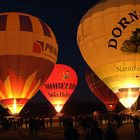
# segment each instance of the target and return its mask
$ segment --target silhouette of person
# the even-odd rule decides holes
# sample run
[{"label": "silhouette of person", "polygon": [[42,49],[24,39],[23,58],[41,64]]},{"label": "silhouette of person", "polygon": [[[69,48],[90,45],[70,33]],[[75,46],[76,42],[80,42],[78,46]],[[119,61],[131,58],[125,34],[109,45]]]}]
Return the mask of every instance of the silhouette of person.
[{"label": "silhouette of person", "polygon": [[73,126],[73,123],[72,122],[68,122],[65,127],[64,134],[64,136],[65,140],[78,140],[79,138],[79,134],[77,130],[77,128],[76,130]]},{"label": "silhouette of person", "polygon": [[118,139],[117,136],[116,130],[114,129],[111,123],[108,123],[108,127],[106,131],[105,132],[105,140],[117,140]]},{"label": "silhouette of person", "polygon": [[101,128],[100,128],[98,123],[95,123],[92,129],[91,128],[91,133],[94,140],[103,140],[103,132]]},{"label": "silhouette of person", "polygon": [[29,127],[30,133],[29,131],[31,137],[32,135],[33,137],[34,124],[34,118],[31,117],[29,120]]},{"label": "silhouette of person", "polygon": [[53,119],[51,115],[50,118],[50,125],[52,128]]},{"label": "silhouette of person", "polygon": [[85,140],[103,140],[103,130],[99,127],[99,123],[98,122],[94,122],[92,128],[91,126],[90,132],[87,132],[85,136]]},{"label": "silhouette of person", "polygon": [[139,124],[140,121],[138,117],[136,115],[133,119],[133,123],[135,136],[139,136],[140,135]]}]

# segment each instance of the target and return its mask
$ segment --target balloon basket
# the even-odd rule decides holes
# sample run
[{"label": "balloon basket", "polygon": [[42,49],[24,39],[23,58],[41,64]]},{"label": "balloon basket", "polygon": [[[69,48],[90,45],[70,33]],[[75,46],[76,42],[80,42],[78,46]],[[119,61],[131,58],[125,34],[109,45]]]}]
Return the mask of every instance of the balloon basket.
[{"label": "balloon basket", "polygon": [[57,112],[56,117],[60,117],[64,116],[64,113],[58,113]]}]

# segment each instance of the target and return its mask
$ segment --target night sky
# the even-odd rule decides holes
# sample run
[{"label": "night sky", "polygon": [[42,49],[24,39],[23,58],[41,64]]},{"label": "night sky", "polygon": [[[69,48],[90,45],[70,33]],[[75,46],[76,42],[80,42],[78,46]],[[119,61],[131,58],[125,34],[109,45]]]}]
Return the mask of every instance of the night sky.
[{"label": "night sky", "polygon": [[78,76],[78,84],[71,98],[76,99],[77,99],[84,102],[89,101],[97,101],[97,99],[92,93],[85,82],[84,73],[88,66],[82,57],[78,48],[76,40],[77,30],[80,20],[87,10],[96,3],[100,1],[101,0],[0,0],[0,12],[21,12],[33,15],[34,16],[39,18],[49,25],[50,27],[53,31],[56,37],[58,43],[59,49],[58,58],[57,63],[62,63],[71,66],[76,72]]}]

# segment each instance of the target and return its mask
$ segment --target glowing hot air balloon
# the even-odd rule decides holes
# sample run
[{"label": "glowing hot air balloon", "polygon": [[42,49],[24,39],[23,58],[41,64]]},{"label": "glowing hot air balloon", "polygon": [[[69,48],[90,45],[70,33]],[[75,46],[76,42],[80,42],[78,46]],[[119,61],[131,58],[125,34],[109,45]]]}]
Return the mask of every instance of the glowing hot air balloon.
[{"label": "glowing hot air balloon", "polygon": [[31,98],[43,83],[48,77],[52,71],[57,60],[58,46],[54,35],[49,26],[39,19],[33,16],[27,14],[14,12],[7,12],[5,13],[0,13],[0,104],[9,108],[13,114],[18,113],[29,99]]},{"label": "glowing hot air balloon", "polygon": [[89,87],[96,97],[100,100],[105,104],[108,111],[113,111],[118,103],[119,101],[119,100],[115,94],[104,84],[104,82],[99,79],[99,78],[92,70],[88,69],[85,73],[86,81]]},{"label": "glowing hot air balloon", "polygon": [[103,0],[98,3],[89,10],[82,18],[78,28],[77,39],[78,45],[80,49],[82,55],[90,67],[99,77],[118,97],[120,101],[126,108],[130,108],[132,104],[136,101],[139,94],[140,84],[140,15],[139,17],[140,9],[140,0],[135,0],[131,1],[131,0]]},{"label": "glowing hot air balloon", "polygon": [[45,83],[40,89],[44,95],[50,102],[54,107],[58,113],[60,112],[66,102],[72,94],[74,91],[77,84],[77,75],[73,68],[72,68],[69,66],[62,64],[56,64],[51,74],[48,79],[47,79]]}]

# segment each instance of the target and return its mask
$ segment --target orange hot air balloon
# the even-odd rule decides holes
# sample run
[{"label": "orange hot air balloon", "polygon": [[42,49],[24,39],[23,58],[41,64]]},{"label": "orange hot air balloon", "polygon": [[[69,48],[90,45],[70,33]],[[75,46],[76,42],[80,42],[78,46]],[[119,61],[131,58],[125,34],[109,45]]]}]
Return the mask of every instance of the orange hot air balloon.
[{"label": "orange hot air balloon", "polygon": [[85,73],[86,81],[89,87],[96,97],[100,100],[105,104],[108,111],[113,111],[118,103],[119,101],[119,100],[115,94],[104,84],[104,82],[99,79],[99,78],[92,70],[88,69]]},{"label": "orange hot air balloon", "polygon": [[0,13],[0,102],[3,106],[8,107],[13,114],[18,113],[29,99],[31,98],[43,83],[48,77],[52,71],[57,60],[58,48],[57,42],[54,35],[49,26],[45,24],[42,20],[28,14],[21,13],[15,12],[8,12],[4,13]]},{"label": "orange hot air balloon", "polygon": [[101,0],[101,1],[88,10],[81,20],[78,28],[77,39],[78,45],[80,50],[83,57],[90,67],[107,86],[118,96],[119,100],[126,108],[130,108],[132,104],[136,101],[140,93],[140,15],[140,0]]},{"label": "orange hot air balloon", "polygon": [[62,64],[56,64],[51,74],[48,79],[47,79],[45,83],[40,89],[44,95],[51,103],[54,107],[58,113],[60,112],[66,102],[72,94],[74,91],[77,84],[78,79],[77,76],[76,71],[75,73],[74,69],[69,66]]}]

